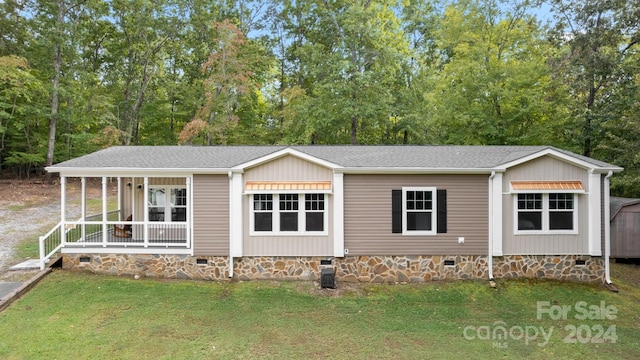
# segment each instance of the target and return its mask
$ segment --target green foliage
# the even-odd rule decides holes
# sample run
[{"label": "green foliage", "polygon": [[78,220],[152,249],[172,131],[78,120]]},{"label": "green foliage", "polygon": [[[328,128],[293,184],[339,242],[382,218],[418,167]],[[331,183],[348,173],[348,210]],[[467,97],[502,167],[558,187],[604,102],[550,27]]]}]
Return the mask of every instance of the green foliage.
[{"label": "green foliage", "polygon": [[[48,142],[55,142],[54,161],[61,161],[110,145],[224,144],[441,144],[550,144],[625,167],[625,173],[612,179],[616,194],[640,197],[639,163],[631,154],[637,153],[638,54],[640,7],[638,0],[592,1],[552,0],[550,22],[544,26],[534,17],[536,1],[468,0],[449,1],[427,0],[290,1],[254,0],[153,1],[149,0],[29,1],[0,1],[0,170],[25,173],[26,167],[43,166],[33,160],[49,154]],[[56,125],[52,138],[48,132]]]},{"label": "green foliage", "polygon": [[558,144],[559,140],[551,129],[554,123],[562,122],[562,110],[557,102],[548,101],[557,93],[558,84],[552,81],[550,70],[546,63],[552,52],[550,45],[544,41],[541,31],[534,19],[524,13],[522,9],[502,14],[493,1],[479,2],[461,2],[448,6],[435,33],[436,46],[442,50],[433,66],[440,70],[426,77],[429,89],[422,112],[428,114],[429,126],[435,129],[430,141],[458,144],[533,144],[537,143]]}]

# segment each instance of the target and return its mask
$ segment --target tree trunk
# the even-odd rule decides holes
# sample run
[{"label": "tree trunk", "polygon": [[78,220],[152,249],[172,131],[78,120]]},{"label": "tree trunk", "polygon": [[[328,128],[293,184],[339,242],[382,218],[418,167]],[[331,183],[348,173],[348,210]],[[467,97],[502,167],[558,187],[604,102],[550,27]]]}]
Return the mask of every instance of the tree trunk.
[{"label": "tree trunk", "polygon": [[357,143],[357,132],[358,118],[355,116],[353,116],[351,120],[351,143],[352,145],[356,145]]},{"label": "tree trunk", "polygon": [[[45,167],[51,166],[53,164],[55,145],[56,130],[58,114],[59,100],[59,93],[62,59],[62,51],[61,47],[62,37],[62,28],[64,20],[65,8],[63,0],[59,0],[57,5],[58,5],[55,31],[57,36],[54,42],[53,49],[54,56],[53,63],[53,78],[51,102],[51,113],[49,123],[48,150]],[[47,172],[45,176],[45,179],[48,184],[52,184],[53,180],[51,173]]]}]

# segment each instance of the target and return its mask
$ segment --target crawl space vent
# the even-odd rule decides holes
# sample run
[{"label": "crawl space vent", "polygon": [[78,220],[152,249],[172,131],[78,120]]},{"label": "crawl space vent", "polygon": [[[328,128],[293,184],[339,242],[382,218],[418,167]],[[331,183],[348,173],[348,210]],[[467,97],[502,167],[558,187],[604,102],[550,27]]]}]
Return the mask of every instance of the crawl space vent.
[{"label": "crawl space vent", "polygon": [[586,260],[580,259],[578,259],[575,261],[575,265],[578,266],[585,266],[586,264]]},{"label": "crawl space vent", "polygon": [[91,261],[90,257],[80,257],[79,260],[80,263],[89,263]]},{"label": "crawl space vent", "polygon": [[196,259],[196,264],[199,265],[206,265],[208,264],[208,260],[206,259]]},{"label": "crawl space vent", "polygon": [[453,266],[455,265],[455,261],[453,260],[445,260],[444,263],[445,266]]}]

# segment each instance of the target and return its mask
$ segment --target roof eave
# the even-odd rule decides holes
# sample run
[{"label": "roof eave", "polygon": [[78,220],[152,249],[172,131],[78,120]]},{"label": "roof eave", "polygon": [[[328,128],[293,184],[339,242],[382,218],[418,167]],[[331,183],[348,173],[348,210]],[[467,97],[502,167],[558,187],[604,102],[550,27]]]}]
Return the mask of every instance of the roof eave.
[{"label": "roof eave", "polygon": [[335,169],[335,172],[347,174],[490,174],[493,172],[504,172],[504,169],[500,168],[432,168],[410,167],[396,167],[392,168],[386,167],[347,167]]},{"label": "roof eave", "polygon": [[153,176],[160,177],[183,176],[193,174],[228,174],[231,169],[225,168],[124,168],[102,167],[91,168],[81,167],[46,167],[45,170],[52,173],[58,173],[62,176],[79,177],[106,176],[110,177],[127,176]]}]

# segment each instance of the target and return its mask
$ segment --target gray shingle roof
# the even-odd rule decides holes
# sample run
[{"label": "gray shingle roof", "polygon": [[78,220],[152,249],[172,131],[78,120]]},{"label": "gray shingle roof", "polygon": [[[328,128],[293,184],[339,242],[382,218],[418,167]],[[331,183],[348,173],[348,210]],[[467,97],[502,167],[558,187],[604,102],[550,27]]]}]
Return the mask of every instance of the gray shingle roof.
[{"label": "gray shingle roof", "polygon": [[288,148],[292,149],[346,168],[390,168],[465,169],[489,169],[499,167],[507,163],[550,149],[583,161],[597,168],[621,169],[613,165],[563,150],[546,146],[448,146],[444,145],[414,146],[359,146],[344,145],[340,146],[122,146],[112,147],[54,165],[48,169],[55,172],[65,169],[169,169],[229,169]]}]

